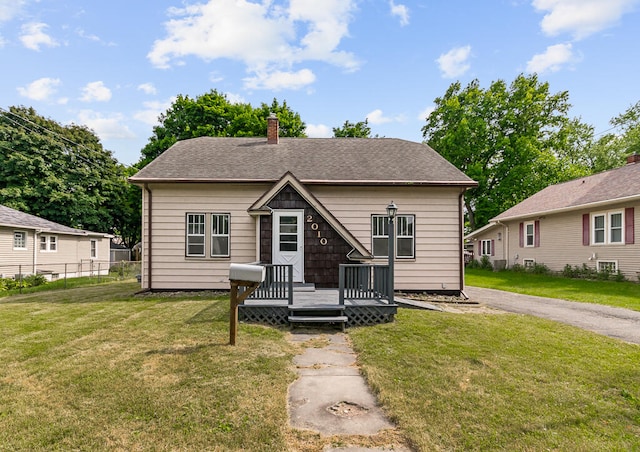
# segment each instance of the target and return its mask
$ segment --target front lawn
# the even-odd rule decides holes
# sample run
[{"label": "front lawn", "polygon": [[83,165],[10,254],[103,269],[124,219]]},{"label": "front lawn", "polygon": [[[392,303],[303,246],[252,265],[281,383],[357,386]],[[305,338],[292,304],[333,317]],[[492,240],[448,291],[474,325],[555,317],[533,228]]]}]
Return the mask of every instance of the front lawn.
[{"label": "front lawn", "polygon": [[184,297],[152,296],[132,297],[139,286],[136,282],[111,284],[1,298],[0,304],[0,450],[287,450],[287,386],[295,377],[292,367],[293,350],[279,329],[240,324],[237,346],[229,347],[229,297],[205,298],[194,294]]},{"label": "front lawn", "polygon": [[521,451],[560,450],[565,451],[640,450],[640,347],[547,320],[511,314],[461,314],[400,309],[396,323],[352,329],[349,333],[369,383],[376,390],[383,405],[417,450],[500,450]]},{"label": "front lawn", "polygon": [[524,272],[502,271],[496,272],[479,269],[465,269],[465,285],[503,290],[517,293],[582,302],[595,303],[617,307],[622,307],[640,311],[640,284],[632,282],[598,281],[566,278],[562,277]]}]

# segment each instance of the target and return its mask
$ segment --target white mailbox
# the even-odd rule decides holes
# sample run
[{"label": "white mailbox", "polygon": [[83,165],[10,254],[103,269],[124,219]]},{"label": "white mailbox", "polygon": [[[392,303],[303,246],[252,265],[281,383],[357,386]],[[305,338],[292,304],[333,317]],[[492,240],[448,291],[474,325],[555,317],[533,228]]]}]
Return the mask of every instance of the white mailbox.
[{"label": "white mailbox", "polygon": [[251,282],[260,282],[264,281],[265,277],[265,267],[259,265],[245,264],[241,264],[231,263],[229,271],[229,279],[231,280]]}]

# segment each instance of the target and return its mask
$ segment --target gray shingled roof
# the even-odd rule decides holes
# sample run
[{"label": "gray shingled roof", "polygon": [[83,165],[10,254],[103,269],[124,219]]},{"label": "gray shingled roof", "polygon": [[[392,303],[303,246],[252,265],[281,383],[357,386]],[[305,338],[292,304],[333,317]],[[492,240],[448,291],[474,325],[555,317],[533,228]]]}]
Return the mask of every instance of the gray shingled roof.
[{"label": "gray shingled roof", "polygon": [[355,184],[369,183],[396,184],[402,183],[474,186],[474,182],[427,145],[398,139],[383,138],[369,139],[347,138],[280,138],[279,144],[266,144],[266,138],[233,138],[201,137],[178,142],[131,178],[131,182],[167,181],[278,181],[288,170],[303,183],[332,183]]},{"label": "gray shingled roof", "polygon": [[635,198],[640,200],[640,163],[631,163],[622,167],[589,176],[550,186],[544,189],[495,217],[490,221],[497,221],[549,213],[559,211],[575,209],[595,204],[611,203]]},{"label": "gray shingled roof", "polygon": [[44,231],[62,234],[79,235],[96,235],[109,236],[105,234],[82,230],[69,227],[29,214],[1,205],[0,206],[0,226],[24,228],[27,229],[36,229]]}]

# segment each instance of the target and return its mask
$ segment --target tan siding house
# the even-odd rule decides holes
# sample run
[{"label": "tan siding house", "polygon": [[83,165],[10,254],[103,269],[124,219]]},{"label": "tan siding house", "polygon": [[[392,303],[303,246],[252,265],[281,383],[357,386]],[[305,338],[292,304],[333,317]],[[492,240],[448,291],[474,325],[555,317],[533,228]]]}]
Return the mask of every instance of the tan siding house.
[{"label": "tan siding house", "polygon": [[386,206],[393,200],[398,206],[395,231],[395,286],[397,290],[459,292],[463,289],[462,216],[461,197],[466,189],[476,184],[426,145],[395,139],[326,139],[280,138],[276,135],[266,138],[224,138],[204,137],[178,142],[129,180],[143,188],[143,260],[142,287],[152,290],[193,289],[229,289],[228,273],[230,262],[291,263],[294,267],[294,281],[322,287],[338,287],[338,266],[343,263],[387,263]]},{"label": "tan siding house", "polygon": [[559,272],[567,265],[581,267],[585,265],[594,270],[621,271],[627,279],[637,281],[640,271],[640,155],[629,156],[627,165],[619,168],[548,187],[492,219],[488,225],[468,235],[466,239],[473,243],[476,259],[487,254],[495,266],[503,266],[544,264],[552,270]]},{"label": "tan siding house", "polygon": [[20,274],[26,275],[39,273],[51,278],[66,273],[68,277],[86,275],[97,272],[108,273],[109,265],[111,235],[72,228],[0,205],[0,277],[13,277]]}]

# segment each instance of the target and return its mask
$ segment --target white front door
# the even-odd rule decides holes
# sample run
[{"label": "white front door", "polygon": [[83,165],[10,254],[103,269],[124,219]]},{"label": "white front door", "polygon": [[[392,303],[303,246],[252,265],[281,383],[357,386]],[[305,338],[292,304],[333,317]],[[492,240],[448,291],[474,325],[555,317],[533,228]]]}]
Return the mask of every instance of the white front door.
[{"label": "white front door", "polygon": [[304,210],[274,210],[273,215],[273,240],[272,244],[273,256],[272,260],[274,264],[289,264],[293,265],[293,282],[304,282],[304,243],[303,224]]}]

